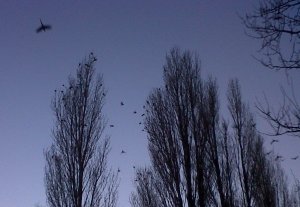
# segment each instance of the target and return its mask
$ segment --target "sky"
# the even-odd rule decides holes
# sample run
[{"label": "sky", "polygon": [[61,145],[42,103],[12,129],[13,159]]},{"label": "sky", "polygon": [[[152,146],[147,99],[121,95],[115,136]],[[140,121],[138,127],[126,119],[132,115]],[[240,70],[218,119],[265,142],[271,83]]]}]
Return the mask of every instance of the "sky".
[{"label": "sky", "polygon": [[[263,67],[252,56],[258,56],[259,43],[246,35],[239,16],[251,11],[259,1],[233,0],[164,0],[142,1],[144,0],[62,1],[31,0],[23,1],[10,0],[12,1],[1,1],[0,14],[0,178],[0,206],[11,207],[29,207],[38,204],[45,206],[46,202],[43,178],[45,161],[43,152],[51,143],[51,131],[54,125],[54,117],[50,104],[55,90],[67,82],[68,77],[75,74],[77,65],[92,51],[97,57],[96,72],[103,74],[105,87],[108,91],[104,112],[109,124],[115,124],[114,128],[106,128],[104,135],[111,137],[111,150],[109,162],[113,169],[120,168],[119,207],[129,207],[129,195],[133,188],[134,173],[133,166],[145,166],[149,164],[149,155],[147,149],[147,136],[142,130],[143,126],[138,123],[142,122],[143,104],[153,88],[162,86],[162,68],[167,52],[174,46],[196,52],[201,60],[202,73],[205,77],[211,75],[217,78],[222,110],[227,110],[226,93],[228,81],[232,78],[239,78],[243,97],[255,114],[259,130],[266,132],[270,129],[254,108],[256,100],[263,100],[264,93],[276,109],[281,100],[280,86],[288,88],[287,77],[293,77],[294,87],[300,88],[299,70],[287,73],[272,71]],[[300,178],[299,160],[292,161],[288,158],[299,154],[300,140],[294,137],[281,137],[278,144],[270,146],[271,137],[265,137],[266,148],[274,150],[287,159],[282,164],[288,174],[292,171]],[[34,31],[40,24],[40,18],[44,23],[52,25],[52,30],[38,34]],[[125,150],[126,154],[120,154],[121,150]],[[139,114],[132,114],[135,109]],[[119,105],[122,100],[124,106]]]}]

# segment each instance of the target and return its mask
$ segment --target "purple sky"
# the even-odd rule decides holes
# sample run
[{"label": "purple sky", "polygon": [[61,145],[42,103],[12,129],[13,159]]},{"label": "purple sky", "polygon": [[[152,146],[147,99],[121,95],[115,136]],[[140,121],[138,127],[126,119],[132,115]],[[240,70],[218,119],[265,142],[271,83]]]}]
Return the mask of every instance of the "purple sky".
[{"label": "purple sky", "polygon": [[[0,8],[0,56],[1,60],[0,71],[0,200],[0,206],[11,207],[30,207],[37,203],[45,205],[45,198],[43,178],[44,174],[44,163],[43,150],[50,145],[54,117],[49,105],[54,91],[66,82],[69,75],[75,73],[77,64],[92,51],[98,58],[96,69],[103,74],[108,93],[104,111],[110,124],[114,124],[115,128],[106,128],[105,135],[111,136],[112,150],[110,156],[111,165],[116,169],[120,168],[119,206],[124,207],[129,206],[128,199],[133,187],[133,165],[145,166],[149,161],[146,140],[146,135],[138,123],[142,120],[142,106],[152,88],[162,86],[162,66],[165,60],[165,55],[172,47],[177,46],[183,49],[189,49],[198,53],[202,63],[202,71],[205,76],[211,74],[218,79],[221,107],[226,110],[225,94],[228,80],[236,77],[240,80],[243,96],[255,113],[254,102],[256,98],[262,99],[264,92],[275,107],[280,101],[280,85],[286,85],[287,79],[284,72],[274,72],[263,67],[251,57],[259,48],[259,43],[245,35],[243,26],[238,16],[250,11],[257,1],[225,0],[163,0],[143,1],[139,0],[123,1],[48,1],[44,0],[28,1],[2,1]],[[299,154],[300,140],[293,137],[283,137],[273,149],[287,158]],[[291,170],[300,177],[299,161],[286,160],[282,163],[289,174]],[[35,30],[39,25],[39,18],[53,26],[52,31],[36,34]],[[288,77],[294,77],[295,89],[300,87],[299,71],[290,72]],[[267,131],[267,125],[257,115],[258,127],[261,131]],[[272,149],[269,143],[272,137],[266,137],[266,148]],[[126,155],[120,155],[122,148],[126,151]],[[120,107],[121,100],[126,104]],[[134,110],[138,111],[137,115],[133,114]]]}]

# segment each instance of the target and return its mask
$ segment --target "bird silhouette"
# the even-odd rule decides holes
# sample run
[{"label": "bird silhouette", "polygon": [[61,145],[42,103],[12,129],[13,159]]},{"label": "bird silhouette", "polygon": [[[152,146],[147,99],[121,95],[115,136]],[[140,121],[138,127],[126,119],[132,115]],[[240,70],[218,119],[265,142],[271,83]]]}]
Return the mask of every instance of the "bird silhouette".
[{"label": "bird silhouette", "polygon": [[277,155],[275,159],[276,162],[278,160],[284,157],[281,157],[283,156]]},{"label": "bird silhouette", "polygon": [[120,172],[120,169],[118,167],[118,172]]},{"label": "bird silhouette", "polygon": [[138,111],[133,111],[134,114],[138,113],[136,112]]},{"label": "bird silhouette", "polygon": [[110,127],[114,127],[114,125],[110,125]]},{"label": "bird silhouette", "polygon": [[40,33],[42,31],[46,32],[46,30],[49,30],[53,27],[51,25],[47,25],[42,23],[41,18],[40,21],[41,25],[36,29],[36,33]]},{"label": "bird silhouette", "polygon": [[299,155],[296,156],[291,158],[293,160],[295,160],[299,158]]},{"label": "bird silhouette", "polygon": [[124,104],[123,102],[120,103],[122,107]]},{"label": "bird silhouette", "polygon": [[267,155],[271,154],[272,150],[268,152],[265,154]]},{"label": "bird silhouette", "polygon": [[280,140],[274,139],[270,142],[271,145],[276,142],[280,142],[278,141]]},{"label": "bird silhouette", "polygon": [[144,113],[140,116],[144,116],[145,114]]},{"label": "bird silhouette", "polygon": [[122,149],[121,154],[127,153],[123,150]]}]

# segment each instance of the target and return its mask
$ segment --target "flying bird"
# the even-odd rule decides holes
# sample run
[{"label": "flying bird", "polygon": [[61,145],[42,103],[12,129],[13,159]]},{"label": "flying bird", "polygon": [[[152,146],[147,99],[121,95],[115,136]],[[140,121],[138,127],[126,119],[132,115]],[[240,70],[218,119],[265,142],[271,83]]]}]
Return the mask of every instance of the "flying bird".
[{"label": "flying bird", "polygon": [[49,30],[53,27],[51,25],[43,24],[40,18],[40,21],[41,25],[36,29],[36,33],[40,33],[42,31],[46,32],[46,30]]},{"label": "flying bird", "polygon": [[121,154],[127,153],[123,150],[122,149]]},{"label": "flying bird", "polygon": [[296,156],[291,158],[293,160],[295,160],[299,158],[299,155]]},{"label": "flying bird", "polygon": [[114,125],[110,125],[110,127],[114,127]]},{"label": "flying bird", "polygon": [[145,114],[144,113],[140,116],[144,116]]},{"label": "flying bird", "polygon": [[120,172],[120,169],[118,167],[118,172]]},{"label": "flying bird", "polygon": [[268,152],[265,154],[267,155],[271,154],[272,150]]},{"label": "flying bird", "polygon": [[280,140],[274,139],[270,142],[271,145],[276,142],[280,142],[278,141]]},{"label": "flying bird", "polygon": [[276,161],[283,158],[282,156],[278,155],[277,155],[275,159],[275,161]]},{"label": "flying bird", "polygon": [[135,114],[138,112],[136,111],[132,112]]},{"label": "flying bird", "polygon": [[124,104],[123,102],[120,103],[122,107]]}]

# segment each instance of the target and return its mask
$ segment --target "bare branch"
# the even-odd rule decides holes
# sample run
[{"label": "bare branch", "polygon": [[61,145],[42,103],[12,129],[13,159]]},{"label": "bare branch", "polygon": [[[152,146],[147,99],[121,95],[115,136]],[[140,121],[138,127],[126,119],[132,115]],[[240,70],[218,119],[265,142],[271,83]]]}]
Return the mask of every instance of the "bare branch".
[{"label": "bare branch", "polygon": [[45,171],[45,182],[47,199],[49,206],[58,207],[82,207],[105,206],[116,206],[118,179],[116,175],[112,171],[108,169],[107,160],[110,149],[109,138],[102,139],[102,134],[106,123],[102,111],[105,90],[103,86],[102,76],[94,77],[95,70],[94,65],[96,59],[91,52],[88,58],[80,64],[75,78],[69,77],[69,85],[55,91],[54,97],[52,103],[52,107],[56,120],[55,126],[53,130],[53,143],[51,147],[45,151],[46,164]]}]

